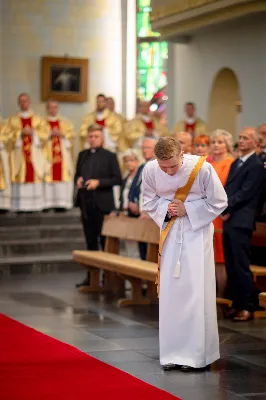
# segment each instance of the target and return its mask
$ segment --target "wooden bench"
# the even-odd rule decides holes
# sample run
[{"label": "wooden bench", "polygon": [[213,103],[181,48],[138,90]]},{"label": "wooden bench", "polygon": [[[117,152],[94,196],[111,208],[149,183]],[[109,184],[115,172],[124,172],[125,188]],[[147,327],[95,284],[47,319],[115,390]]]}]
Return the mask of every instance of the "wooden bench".
[{"label": "wooden bench", "polygon": [[[121,298],[118,302],[118,306],[151,304],[158,301],[156,290],[155,281],[157,270],[157,262],[159,235],[159,230],[155,223],[151,220],[143,220],[121,216],[119,217],[106,217],[103,225],[102,234],[106,236],[105,251],[73,251],[73,260],[89,268],[91,272],[91,284],[89,288],[84,291],[89,292],[104,292],[111,291],[119,296],[123,295],[124,289],[124,279],[130,281],[132,289],[130,298]],[[120,247],[120,240],[129,240],[148,243],[147,254],[147,261],[125,257],[119,255]],[[104,269],[106,272],[103,286],[100,286],[99,269]],[[142,291],[142,280],[145,280],[147,284],[147,296],[143,298]]]},{"label": "wooden bench", "polygon": [[259,302],[260,306],[266,309],[266,293],[260,293],[259,296]]},{"label": "wooden bench", "polygon": [[[85,292],[101,292],[112,291],[118,295],[123,292],[124,284],[123,280],[127,279],[131,282],[132,286],[131,298],[121,298],[118,302],[119,306],[138,304],[149,304],[155,302],[157,298],[156,293],[156,288],[154,283],[157,271],[157,260],[159,237],[159,229],[155,223],[151,220],[143,220],[121,216],[119,217],[106,217],[103,226],[102,233],[106,238],[105,251],[73,251],[73,260],[89,268],[91,272],[91,286]],[[127,240],[138,241],[148,243],[147,256],[147,261],[119,256],[120,246],[120,240]],[[256,284],[263,287],[259,291],[264,291],[266,287],[266,267],[251,265],[251,268]],[[223,298],[217,298],[217,303],[231,307],[233,301]],[[99,269],[104,269],[106,273],[104,286],[100,286]],[[148,282],[147,297],[142,297],[142,286],[141,279]],[[266,316],[266,312],[262,311],[255,316]]]}]

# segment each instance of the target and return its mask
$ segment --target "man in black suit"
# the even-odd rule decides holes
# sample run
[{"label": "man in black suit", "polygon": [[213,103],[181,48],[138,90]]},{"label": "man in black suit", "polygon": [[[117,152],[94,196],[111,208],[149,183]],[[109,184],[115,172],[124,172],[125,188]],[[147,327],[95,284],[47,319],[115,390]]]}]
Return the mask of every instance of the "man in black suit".
[{"label": "man in black suit", "polygon": [[[113,186],[121,184],[121,175],[119,165],[115,154],[103,148],[103,144],[104,140],[102,127],[98,125],[93,125],[88,128],[88,136],[87,138],[90,148],[79,153],[74,181],[78,189],[77,195],[76,204],[81,210],[81,217],[88,250],[98,250],[100,241],[102,249],[104,246],[104,239],[101,234],[104,215],[109,214],[114,208]],[[87,277],[82,283],[75,285],[78,287],[90,285],[90,272]]]},{"label": "man in black suit", "polygon": [[[262,222],[266,222],[266,183],[265,181],[260,197],[257,212],[257,221]],[[266,124],[262,124],[258,129],[259,134],[260,138],[260,144],[261,150],[260,154],[258,154],[259,159],[264,163],[266,162]]]},{"label": "man in black suit", "polygon": [[241,153],[241,157],[234,161],[231,166],[225,188],[228,198],[228,208],[223,212],[222,219],[224,220],[223,235],[223,241],[225,258],[225,262],[228,278],[228,290],[233,302],[233,306],[227,315],[228,318],[233,318],[234,321],[247,321],[253,318],[253,313],[256,306],[256,297],[253,288],[253,277],[249,267],[250,261],[250,247],[252,234],[255,224],[255,219],[257,204],[264,180],[264,172],[262,164],[255,152],[258,139],[257,133],[254,128],[248,127],[243,130],[239,137],[239,149]]}]

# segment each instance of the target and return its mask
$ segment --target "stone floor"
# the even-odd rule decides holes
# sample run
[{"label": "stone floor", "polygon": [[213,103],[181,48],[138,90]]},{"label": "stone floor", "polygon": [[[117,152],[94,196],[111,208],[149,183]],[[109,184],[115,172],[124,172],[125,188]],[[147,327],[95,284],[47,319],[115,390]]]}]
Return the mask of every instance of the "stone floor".
[{"label": "stone floor", "polygon": [[242,325],[222,320],[219,321],[221,349],[221,359],[213,365],[210,372],[187,374],[176,371],[165,373],[161,370],[158,360],[158,310],[156,306],[150,307],[138,307],[119,309],[108,299],[103,296],[79,294],[74,288],[74,284],[84,276],[83,270],[72,273],[57,273],[21,275],[14,275],[0,280],[0,312],[64,342],[71,344],[97,358],[129,373],[153,385],[175,394],[185,400],[235,400],[239,399],[262,400],[266,399],[266,320],[253,321]]}]

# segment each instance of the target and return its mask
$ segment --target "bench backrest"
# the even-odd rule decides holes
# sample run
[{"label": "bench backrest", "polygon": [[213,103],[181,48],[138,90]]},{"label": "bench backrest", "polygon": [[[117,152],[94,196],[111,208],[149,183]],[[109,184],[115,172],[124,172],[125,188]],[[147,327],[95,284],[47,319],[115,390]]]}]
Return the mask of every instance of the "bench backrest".
[{"label": "bench backrest", "polygon": [[158,245],[160,232],[158,226],[150,219],[145,219],[131,218],[123,216],[115,217],[110,217],[106,216],[104,220],[102,231],[102,235],[111,238],[115,238],[119,239],[136,241],[141,242]]}]

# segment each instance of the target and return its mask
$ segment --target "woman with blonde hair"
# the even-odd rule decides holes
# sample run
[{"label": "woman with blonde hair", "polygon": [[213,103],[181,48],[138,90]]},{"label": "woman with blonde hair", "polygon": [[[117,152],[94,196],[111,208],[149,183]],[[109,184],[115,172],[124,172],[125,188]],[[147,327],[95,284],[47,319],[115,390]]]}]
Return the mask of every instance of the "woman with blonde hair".
[{"label": "woman with blonde hair", "polygon": [[[234,159],[232,155],[233,147],[233,138],[231,134],[225,130],[221,129],[216,129],[212,134],[210,139],[211,145],[211,153],[212,159],[210,162],[214,168],[223,186],[225,186],[231,165],[233,163]],[[215,227],[214,240],[215,257],[216,267],[216,276],[218,288],[217,293],[217,297],[223,297],[227,278],[225,269],[224,264],[224,255],[222,239],[222,235],[223,223],[222,219],[219,217],[214,220],[214,229]]]}]

